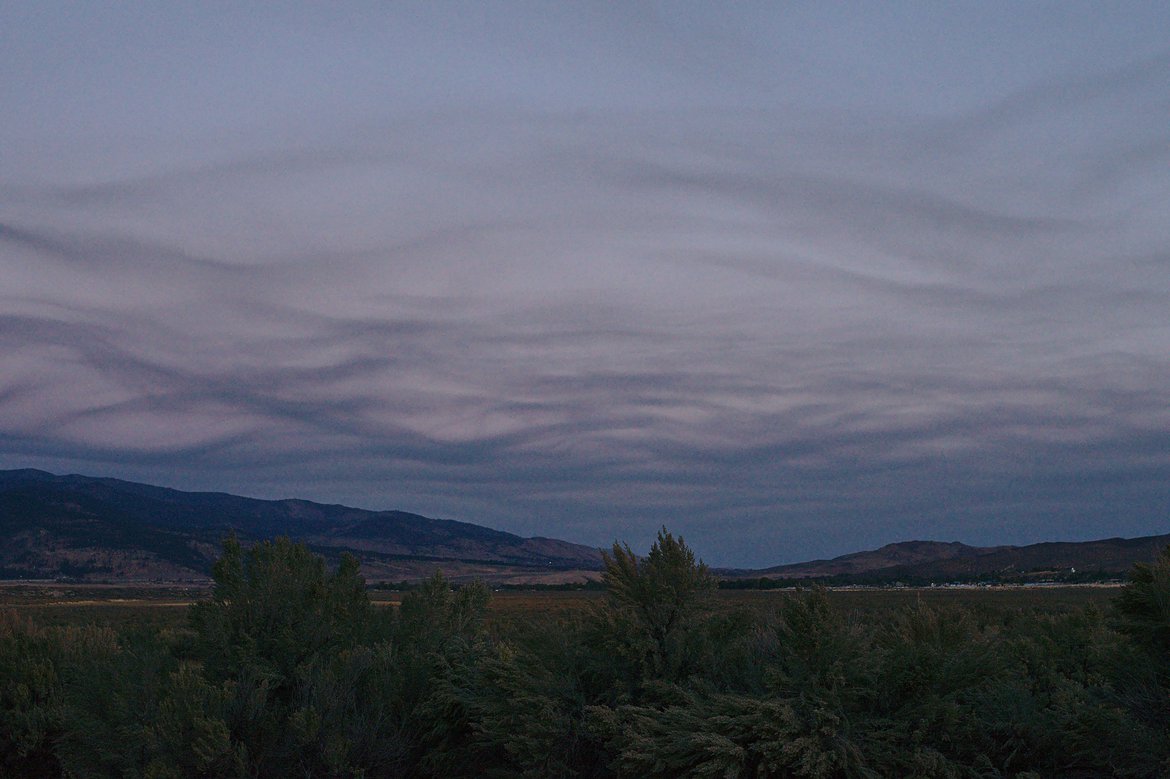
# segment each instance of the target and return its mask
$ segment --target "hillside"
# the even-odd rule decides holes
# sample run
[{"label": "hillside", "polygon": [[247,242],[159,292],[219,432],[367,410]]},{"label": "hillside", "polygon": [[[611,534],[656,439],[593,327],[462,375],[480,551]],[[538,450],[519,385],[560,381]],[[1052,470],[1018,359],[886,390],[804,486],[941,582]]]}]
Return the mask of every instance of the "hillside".
[{"label": "hillside", "polygon": [[600,553],[595,549],[550,538],[527,538],[469,523],[431,518],[400,511],[373,511],[300,500],[261,500],[220,493],[194,493],[112,479],[72,475],[59,477],[39,470],[0,471],[0,578],[76,577],[81,578],[141,579],[152,578],[179,580],[204,578],[224,536],[232,531],[248,542],[285,534],[331,557],[346,551],[358,555],[368,578],[417,578],[438,567],[456,575],[516,575],[599,569]]},{"label": "hillside", "polygon": [[1170,543],[1170,534],[1129,539],[1115,538],[1083,542],[1046,542],[1022,546],[975,547],[956,542],[911,541],[889,544],[876,550],[854,553],[835,558],[774,567],[752,572],[738,572],[738,576],[750,576],[780,579],[824,579],[868,581],[921,580],[968,580],[984,578],[1008,578],[1073,572],[1123,575],[1136,563],[1150,561]]},{"label": "hillside", "polygon": [[[224,536],[232,531],[247,543],[285,534],[333,560],[344,551],[357,555],[367,578],[374,581],[416,580],[440,568],[450,577],[510,583],[555,583],[599,578],[602,557],[597,549],[549,538],[526,538],[471,523],[432,518],[400,511],[374,511],[297,499],[262,500],[221,493],[183,491],[107,478],[54,475],[40,470],[0,470],[0,578],[74,578],[86,580],[205,580]],[[834,558],[756,570],[724,570],[716,573],[730,579],[830,580],[837,583],[1032,578],[1049,572],[1122,575],[1136,562],[1152,560],[1170,541],[1170,534],[1132,539],[1117,538],[1086,542],[1051,542],[1020,546],[975,547],[956,542],[906,541]]]},{"label": "hillside", "polygon": [[757,575],[791,578],[808,578],[860,574],[902,566],[907,567],[939,563],[945,561],[968,559],[1003,547],[990,548],[972,547],[958,542],[908,541],[888,544],[878,549],[853,553],[828,560],[818,560],[769,568],[756,572]]}]

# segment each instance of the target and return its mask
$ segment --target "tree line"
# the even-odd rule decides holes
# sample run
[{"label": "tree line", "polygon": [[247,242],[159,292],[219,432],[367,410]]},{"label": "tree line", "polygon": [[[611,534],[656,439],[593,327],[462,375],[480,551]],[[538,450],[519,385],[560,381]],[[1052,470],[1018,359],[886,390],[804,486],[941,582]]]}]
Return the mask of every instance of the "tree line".
[{"label": "tree line", "polygon": [[1110,609],[982,611],[921,605],[875,614],[842,611],[820,589],[777,597],[770,608],[731,607],[715,599],[715,580],[682,540],[663,529],[645,557],[617,543],[605,559],[606,596],[573,613],[487,620],[490,592],[482,583],[453,588],[439,574],[404,596],[398,610],[374,606],[353,557],[331,570],[305,547],[281,538],[245,549],[232,538],[224,543],[210,600],[191,606],[186,627],[156,630],[42,626],[0,610],[0,775],[19,777],[676,777],[1170,777],[1170,548],[1151,564],[1137,566]]}]

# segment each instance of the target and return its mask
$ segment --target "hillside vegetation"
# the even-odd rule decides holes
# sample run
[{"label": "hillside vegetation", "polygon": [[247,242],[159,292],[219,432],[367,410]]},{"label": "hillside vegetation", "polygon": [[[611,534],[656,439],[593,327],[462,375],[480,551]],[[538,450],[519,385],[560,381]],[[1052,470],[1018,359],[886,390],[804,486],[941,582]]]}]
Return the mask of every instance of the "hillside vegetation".
[{"label": "hillside vegetation", "polygon": [[440,574],[403,596],[398,610],[373,606],[353,557],[331,569],[307,548],[282,539],[245,548],[229,539],[215,568],[214,595],[190,608],[186,627],[160,630],[48,627],[0,612],[0,775],[28,777],[473,777],[478,776],[645,777],[1158,777],[1170,774],[1170,548],[1151,564],[1138,566],[1107,611],[1096,608],[987,610],[919,604],[873,613],[837,608],[821,590],[778,596],[769,608],[716,608],[711,574],[684,542],[664,530],[644,558],[617,544],[605,559],[606,594],[583,609],[486,621],[490,590],[479,583],[453,589]]},{"label": "hillside vegetation", "polygon": [[32,469],[0,471],[0,578],[67,578],[92,581],[205,580],[223,536],[233,532],[246,541],[263,541],[279,535],[292,537],[336,561],[344,552],[359,557],[367,573],[384,580],[421,579],[442,567],[448,574],[497,579],[563,576],[565,571],[593,571],[600,568],[601,556],[597,549],[549,538],[526,538],[470,523],[430,518],[402,511],[373,511],[301,500],[261,500],[220,493],[195,493],[107,478],[56,475]]}]

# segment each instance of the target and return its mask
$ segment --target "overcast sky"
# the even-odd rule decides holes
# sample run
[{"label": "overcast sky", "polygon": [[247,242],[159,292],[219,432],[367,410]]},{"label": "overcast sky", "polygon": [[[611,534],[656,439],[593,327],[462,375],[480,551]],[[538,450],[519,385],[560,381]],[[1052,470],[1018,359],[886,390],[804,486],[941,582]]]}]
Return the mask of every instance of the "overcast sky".
[{"label": "overcast sky", "polygon": [[987,545],[1170,532],[1170,6],[1163,2],[761,3],[0,3],[0,467],[105,475],[171,486],[399,509],[601,546],[619,539],[643,550],[664,523],[715,565],[761,566],[840,554],[916,537]]}]

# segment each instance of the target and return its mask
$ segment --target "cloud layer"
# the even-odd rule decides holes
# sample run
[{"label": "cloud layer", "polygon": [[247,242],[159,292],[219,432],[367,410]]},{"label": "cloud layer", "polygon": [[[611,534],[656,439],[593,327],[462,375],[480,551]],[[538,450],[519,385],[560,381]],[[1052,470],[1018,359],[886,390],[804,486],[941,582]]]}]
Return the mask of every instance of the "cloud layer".
[{"label": "cloud layer", "polygon": [[[302,35],[309,57],[335,51],[344,84],[333,94],[302,70],[306,111],[335,102],[342,117],[302,118],[270,137],[244,130],[217,148],[215,131],[197,125],[190,139],[158,115],[169,103],[148,91],[137,96],[156,124],[133,155],[120,119],[92,110],[113,143],[94,137],[68,154],[89,164],[67,169],[46,150],[73,134],[68,128],[38,144],[19,122],[7,133],[23,152],[0,189],[0,467],[39,466],[271,497],[291,495],[460,518],[518,532],[606,545],[616,537],[641,546],[666,522],[716,564],[767,565],[915,537],[994,543],[1164,532],[1170,512],[1170,297],[1170,55],[1136,45],[1128,58],[1041,56],[1035,69],[950,95],[886,74],[890,95],[854,95],[848,79],[828,74],[780,77],[786,63],[816,63],[808,49],[767,48],[769,29],[683,13],[637,19],[648,45],[633,46],[621,21],[600,15],[553,19],[588,36],[547,71],[551,48],[538,32],[527,51],[490,23],[476,50],[427,65],[443,100],[399,83],[400,110],[369,106],[368,69],[345,47],[369,44],[344,20],[319,28],[299,17],[251,20],[273,38],[252,54],[276,73],[291,36]],[[474,65],[492,61],[502,77],[479,102],[465,95]],[[992,73],[997,60],[965,62],[939,56],[941,73]],[[221,121],[275,130],[267,105]],[[199,59],[220,43],[194,37],[173,56]],[[908,67],[890,48],[868,55],[878,69]],[[412,22],[452,46],[432,18]],[[214,64],[196,94],[225,77]],[[602,60],[633,75],[588,70]],[[706,64],[687,60],[709,38]],[[842,47],[849,30],[821,32]]]}]

